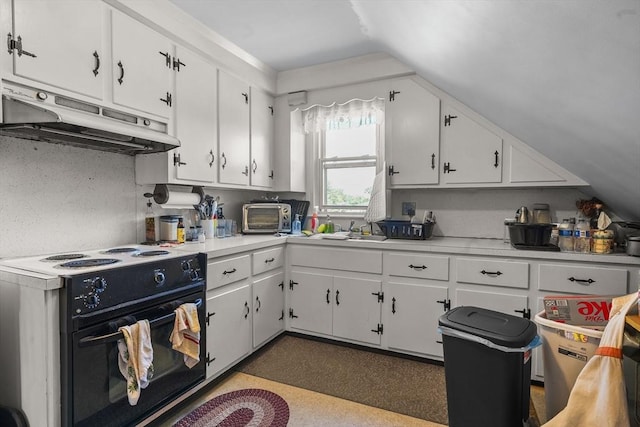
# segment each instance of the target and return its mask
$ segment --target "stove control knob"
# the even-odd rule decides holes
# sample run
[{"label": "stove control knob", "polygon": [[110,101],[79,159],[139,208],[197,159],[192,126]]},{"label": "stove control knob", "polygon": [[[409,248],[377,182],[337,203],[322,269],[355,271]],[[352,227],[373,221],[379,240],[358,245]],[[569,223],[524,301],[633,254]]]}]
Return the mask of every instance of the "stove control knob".
[{"label": "stove control knob", "polygon": [[186,260],[188,261],[183,261],[181,265],[183,271],[187,272],[187,271],[191,270],[191,260]]},{"label": "stove control knob", "polygon": [[92,282],[93,287],[96,292],[103,292],[107,287],[107,281],[102,277],[96,277]]},{"label": "stove control knob", "polygon": [[95,294],[91,294],[86,297],[84,302],[86,307],[91,309],[95,308],[99,305],[100,301],[99,296]]},{"label": "stove control knob", "polygon": [[189,276],[191,280],[197,280],[199,278],[199,274],[198,270],[194,269],[193,269],[189,272]]},{"label": "stove control knob", "polygon": [[154,280],[157,285],[163,285],[165,281],[166,278],[164,272],[160,270],[156,270],[154,273]]}]

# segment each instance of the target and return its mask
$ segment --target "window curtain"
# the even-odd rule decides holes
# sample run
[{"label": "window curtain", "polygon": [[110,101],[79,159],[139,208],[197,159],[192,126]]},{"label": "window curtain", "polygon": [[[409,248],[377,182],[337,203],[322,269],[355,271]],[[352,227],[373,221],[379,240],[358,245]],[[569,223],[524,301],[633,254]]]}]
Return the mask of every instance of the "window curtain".
[{"label": "window curtain", "polygon": [[342,104],[335,103],[329,106],[315,105],[307,109],[302,112],[303,125],[305,133],[310,133],[331,130],[353,128],[365,125],[378,124],[382,123],[384,119],[384,100],[379,98],[375,98],[370,100],[355,99]]}]

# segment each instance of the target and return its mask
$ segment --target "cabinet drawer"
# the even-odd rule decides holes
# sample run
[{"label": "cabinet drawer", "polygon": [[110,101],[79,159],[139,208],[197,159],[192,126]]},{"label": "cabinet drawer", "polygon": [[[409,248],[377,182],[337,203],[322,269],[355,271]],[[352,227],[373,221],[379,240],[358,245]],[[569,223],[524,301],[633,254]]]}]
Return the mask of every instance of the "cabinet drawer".
[{"label": "cabinet drawer", "polygon": [[284,247],[275,248],[253,253],[253,266],[252,270],[254,275],[255,275],[281,267],[284,263]]},{"label": "cabinet drawer", "polygon": [[529,285],[529,264],[525,262],[505,260],[495,260],[464,258],[457,259],[457,282],[509,287],[526,289]]},{"label": "cabinet drawer", "polygon": [[383,258],[384,268],[386,273],[393,276],[398,276],[419,278],[440,280],[449,281],[449,257],[439,256],[422,255],[410,253],[384,253]]},{"label": "cabinet drawer", "polygon": [[207,289],[214,289],[249,277],[251,265],[249,255],[245,255],[237,257],[222,260],[208,263],[207,276]]},{"label": "cabinet drawer", "polygon": [[538,286],[539,290],[583,294],[622,295],[627,293],[627,289],[628,273],[626,269],[620,269],[600,267],[588,267],[583,265],[557,264],[539,264],[539,279]]},{"label": "cabinet drawer", "polygon": [[378,274],[382,274],[382,252],[373,250],[357,250],[330,248],[321,248],[306,246],[294,246],[292,245],[288,247],[291,265],[337,270]]}]

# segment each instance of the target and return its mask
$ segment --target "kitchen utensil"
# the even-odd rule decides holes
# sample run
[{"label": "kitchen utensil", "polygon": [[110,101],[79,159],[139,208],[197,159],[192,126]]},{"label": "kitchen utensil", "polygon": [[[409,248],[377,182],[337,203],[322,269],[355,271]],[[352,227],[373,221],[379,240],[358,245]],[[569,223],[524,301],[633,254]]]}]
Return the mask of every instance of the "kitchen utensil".
[{"label": "kitchen utensil", "polygon": [[528,208],[525,206],[521,206],[516,212],[516,222],[522,224],[527,224],[529,221],[529,215]]},{"label": "kitchen utensil", "polygon": [[626,239],[626,251],[627,255],[636,256],[640,257],[640,236],[628,236]]},{"label": "kitchen utensil", "polygon": [[615,235],[614,239],[616,246],[620,248],[624,248],[627,242],[626,239],[629,236],[640,236],[640,222],[613,221],[608,228],[614,231]]}]

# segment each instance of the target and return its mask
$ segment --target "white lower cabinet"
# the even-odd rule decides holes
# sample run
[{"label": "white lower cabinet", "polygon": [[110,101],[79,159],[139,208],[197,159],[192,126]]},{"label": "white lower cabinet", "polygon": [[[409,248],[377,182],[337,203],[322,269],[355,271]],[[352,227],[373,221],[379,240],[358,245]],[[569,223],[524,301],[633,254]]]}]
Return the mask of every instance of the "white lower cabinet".
[{"label": "white lower cabinet", "polygon": [[216,376],[232,365],[239,361],[250,353],[252,348],[252,325],[251,290],[249,281],[243,281],[207,292],[206,334],[207,342],[207,378]]},{"label": "white lower cabinet", "polygon": [[351,275],[335,275],[327,273],[305,272],[293,269],[290,275],[290,302],[289,309],[290,327],[293,329],[371,344],[379,345],[382,332],[381,315],[381,280],[377,278],[356,277]]},{"label": "white lower cabinet", "polygon": [[448,305],[448,287],[444,285],[435,285],[431,282],[415,283],[397,282],[393,281],[388,283],[385,288],[385,312],[386,316],[385,331],[388,348],[393,350],[443,357],[441,337],[437,330],[439,317],[446,312]]},{"label": "white lower cabinet", "polygon": [[253,281],[253,347],[254,349],[262,345],[279,333],[284,330],[284,273],[281,269],[275,273]]},{"label": "white lower cabinet", "polygon": [[510,315],[531,318],[531,311],[528,303],[529,299],[526,294],[518,294],[505,291],[494,291],[463,289],[457,289],[455,293],[455,306],[474,306],[500,312]]}]

